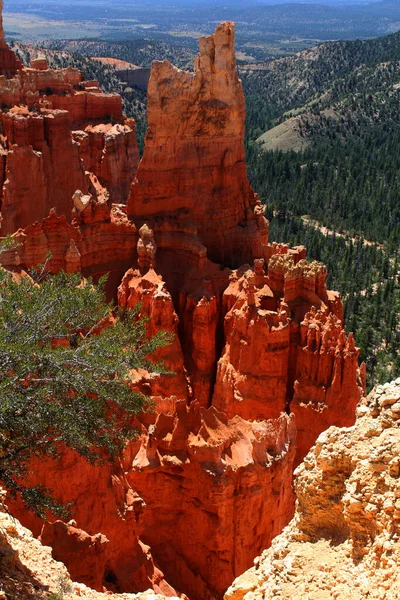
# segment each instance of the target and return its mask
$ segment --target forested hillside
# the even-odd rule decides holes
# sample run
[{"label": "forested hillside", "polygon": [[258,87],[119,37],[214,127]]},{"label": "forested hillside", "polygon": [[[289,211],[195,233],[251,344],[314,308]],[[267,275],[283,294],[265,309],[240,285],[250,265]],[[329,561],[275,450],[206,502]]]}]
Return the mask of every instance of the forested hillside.
[{"label": "forested hillside", "polygon": [[[294,57],[281,60],[253,70],[247,69],[244,78],[248,109],[248,162],[250,179],[266,205],[271,221],[271,239],[306,244],[310,258],[322,260],[328,265],[330,286],[339,289],[344,296],[347,327],[354,332],[370,375],[370,385],[376,380],[383,381],[400,373],[400,294],[399,290],[400,198],[400,34],[395,34],[378,40],[328,43]],[[285,122],[287,126],[284,142],[279,150],[279,132],[273,127]],[[265,151],[265,140],[273,139],[276,131],[275,151]],[[260,138],[260,133],[269,129],[268,133]],[[290,141],[298,151],[290,150]]]},{"label": "forested hillside", "polygon": [[190,66],[196,53],[196,41],[190,38],[176,38],[175,44],[171,44],[161,41],[146,39],[123,41],[81,40],[51,40],[44,43],[44,46],[53,51],[72,53],[89,58],[106,56],[115,58],[145,67],[150,66],[153,60],[161,60],[168,59],[181,68],[186,68]]},{"label": "forested hillside", "polygon": [[388,61],[400,61],[400,32],[392,35],[372,40],[365,40],[329,42],[299,53],[295,56],[259,64],[243,66],[240,71],[246,95],[248,116],[247,123],[249,139],[255,139],[267,129],[288,110],[293,110],[319,98],[323,94],[331,92],[331,88],[340,88],[342,78],[348,76],[349,81],[352,81],[351,75],[361,66],[370,66],[374,70],[378,64]]}]

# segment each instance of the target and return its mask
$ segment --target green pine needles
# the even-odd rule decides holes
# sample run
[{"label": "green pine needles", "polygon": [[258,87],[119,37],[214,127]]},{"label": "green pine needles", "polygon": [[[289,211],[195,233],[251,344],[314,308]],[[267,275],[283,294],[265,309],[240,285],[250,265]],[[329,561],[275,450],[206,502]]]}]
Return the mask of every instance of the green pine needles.
[{"label": "green pine needles", "polygon": [[145,368],[153,372],[162,372],[162,366],[148,360],[154,350],[168,343],[169,337],[164,333],[147,340],[145,321],[139,317],[140,306],[133,311],[117,312],[104,298],[104,278],[95,286],[91,280],[82,283],[80,275],[62,273],[46,276],[43,269],[17,280],[8,271],[0,270],[0,482],[14,494],[19,492],[26,505],[43,518],[50,509],[56,515],[65,516],[66,510],[44,488],[24,485],[30,458],[48,455],[57,456],[64,447],[70,447],[91,462],[114,459],[137,433],[132,424],[134,416],[145,407],[146,399],[129,386],[131,369]]}]

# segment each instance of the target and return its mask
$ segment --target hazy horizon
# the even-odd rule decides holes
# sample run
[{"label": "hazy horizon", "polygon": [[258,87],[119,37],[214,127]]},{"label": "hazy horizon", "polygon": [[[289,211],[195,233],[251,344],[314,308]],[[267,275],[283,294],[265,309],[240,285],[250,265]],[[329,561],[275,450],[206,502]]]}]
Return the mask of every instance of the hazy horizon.
[{"label": "hazy horizon", "polygon": [[[286,4],[323,5],[340,5],[344,6],[355,5],[363,5],[367,6],[376,5],[396,5],[395,0],[140,0],[134,4],[140,6],[150,5],[187,7],[188,5],[195,6],[213,5],[215,7],[228,7],[243,8],[261,6],[270,6]],[[127,5],[132,8],[132,0],[118,0],[110,3],[110,0],[17,0],[17,2],[11,2],[11,0],[4,0],[4,10],[10,12],[15,6],[24,5],[28,7],[36,4],[41,5],[47,4],[52,5],[63,4],[71,4],[87,6],[94,5],[108,6],[111,10],[113,6]]]},{"label": "hazy horizon", "polygon": [[217,23],[228,19],[237,23],[237,42],[243,54],[253,60],[290,54],[322,42],[336,40],[367,39],[392,33],[398,30],[400,25],[400,4],[392,0],[298,0],[212,0],[116,0],[111,2],[107,0],[4,0],[4,26],[7,39],[31,42],[46,39],[72,39],[93,38],[109,40],[149,39],[194,45],[198,37],[212,33]]}]

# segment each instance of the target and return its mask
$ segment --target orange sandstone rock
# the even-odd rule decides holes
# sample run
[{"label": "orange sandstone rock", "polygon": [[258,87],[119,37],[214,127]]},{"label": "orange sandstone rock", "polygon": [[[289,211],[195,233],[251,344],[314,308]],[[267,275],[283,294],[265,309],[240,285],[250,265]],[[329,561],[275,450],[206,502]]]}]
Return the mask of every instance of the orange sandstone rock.
[{"label": "orange sandstone rock", "polygon": [[[104,94],[99,90],[97,82],[85,82],[79,70],[71,68],[56,70],[48,69],[46,60],[41,58],[34,59],[30,68],[23,67],[6,45],[3,31],[0,25],[0,72],[7,76],[0,78],[0,90],[1,106],[10,110],[6,113],[0,112],[2,131],[0,146],[2,172],[0,193],[3,236],[44,218],[54,206],[58,213],[70,216],[72,208],[71,197],[78,188],[86,194],[92,188],[85,175],[85,169],[91,173],[108,192],[110,202],[125,203],[128,196],[130,184],[136,171],[139,160],[135,124],[132,119],[126,120],[122,113],[122,100],[118,94]],[[88,128],[88,133],[72,137],[72,129]]]},{"label": "orange sandstone rock", "polygon": [[49,459],[40,463],[33,461],[30,466],[33,472],[32,479],[33,484],[38,478],[37,473],[42,484],[57,495],[61,502],[73,504],[74,523],[66,525],[57,521],[44,524],[36,517],[28,512],[21,504],[10,501],[10,511],[37,536],[41,535],[43,542],[52,542],[55,559],[63,561],[76,579],[101,591],[102,586],[117,590],[143,591],[151,587],[156,591],[162,591],[171,596],[176,595],[174,590],[164,581],[162,573],[154,564],[150,549],[138,539],[142,531],[144,503],[134,490],[130,487],[119,464],[91,465],[84,459],[71,450],[65,450],[61,460],[56,462]]},{"label": "orange sandstone rock", "polygon": [[[5,504],[0,504],[0,550],[2,557],[0,564],[0,574],[3,596],[17,600],[48,600],[49,595],[55,597],[63,590],[67,590],[68,600],[110,600],[110,593],[103,593],[90,589],[83,584],[71,581],[70,575],[64,565],[60,562],[56,562],[51,556],[51,548],[44,546],[35,538],[30,531],[22,526],[16,518],[11,516],[7,510]],[[165,600],[165,596],[160,595],[150,590],[137,594],[120,594],[112,596],[113,600]],[[179,600],[176,596],[170,600]]]},{"label": "orange sandstone rock", "polygon": [[68,112],[44,110],[39,114],[16,108],[0,115],[3,133],[6,137],[4,142],[5,156],[5,178],[2,191],[2,233],[7,234],[44,218],[55,205],[59,214],[70,215],[73,207],[72,196],[76,189],[87,190],[87,185],[84,170],[79,154],[79,147],[71,137]]},{"label": "orange sandstone rock", "polygon": [[19,230],[12,236],[21,244],[17,249],[3,253],[0,260],[5,267],[14,270],[31,268],[46,261],[48,254],[52,255],[48,265],[49,271],[55,273],[61,270],[72,272],[80,270],[84,277],[92,276],[96,279],[105,274],[109,274],[106,289],[109,298],[116,297],[116,289],[122,277],[131,264],[136,260],[137,230],[127,219],[125,214],[117,207],[109,208],[107,204],[99,202],[90,195],[76,194],[74,198],[75,207],[73,223],[69,223],[65,216],[58,216],[54,210],[40,224],[37,222],[23,230]]},{"label": "orange sandstone rock", "polygon": [[[63,69],[45,69],[27,68],[20,66],[11,79],[0,78],[0,85],[1,105],[6,108],[11,108],[15,105],[25,105],[30,109],[38,111],[43,108],[68,111],[71,127],[76,129],[103,122],[123,122],[122,98],[116,93],[103,93],[96,87],[87,87],[82,74],[78,69],[70,67]],[[13,52],[7,50],[14,56]]]},{"label": "orange sandstone rock", "polygon": [[194,398],[203,406],[208,408],[211,404],[212,391],[215,375],[218,345],[217,340],[217,332],[220,310],[218,299],[210,280],[203,280],[200,285],[190,295],[181,295],[182,332],[187,366],[193,390]]},{"label": "orange sandstone rock", "polygon": [[354,423],[356,407],[364,391],[362,378],[358,366],[359,349],[355,347],[353,333],[347,339],[341,321],[331,313],[327,314],[312,308],[301,324],[301,339],[297,352],[297,359],[293,398],[290,407],[295,416],[298,433],[297,454],[296,465],[301,462],[320,433],[332,425],[349,426]]},{"label": "orange sandstone rock", "polygon": [[[260,261],[256,261],[255,270],[247,270],[239,280],[237,274],[233,275],[223,297],[223,305],[228,312],[225,317],[225,347],[219,362],[212,404],[230,416],[238,414],[247,419],[275,418],[282,411],[292,412],[296,415],[297,437],[296,463],[300,462],[311,447],[319,433],[332,424],[347,426],[354,422],[355,408],[364,392],[364,385],[358,365],[358,354],[352,334],[346,339],[341,318],[342,306],[339,297],[325,290],[325,269],[314,263],[309,264],[303,259],[294,267],[292,256],[288,255],[275,255],[270,261],[268,275],[262,273]],[[278,265],[290,264],[290,277],[283,273],[280,283]]]},{"label": "orange sandstone rock", "polygon": [[105,188],[109,190],[111,203],[126,203],[129,193],[131,183],[137,169],[139,161],[139,153],[136,138],[136,126],[133,119],[127,119],[124,124],[88,126],[84,131],[73,131],[73,139],[80,144],[80,155],[84,163],[85,170],[94,173]]},{"label": "orange sandstone rock", "polygon": [[62,562],[68,566],[68,570],[71,576],[74,581],[81,581],[85,580],[86,585],[95,590],[103,591],[103,579],[105,574],[107,559],[107,549],[108,539],[101,533],[91,536],[85,532],[71,525],[67,525],[61,521],[57,521],[51,524],[46,522],[43,527],[39,538],[42,543],[47,546],[51,546],[53,550],[52,554],[54,559]]},{"label": "orange sandstone rock", "polygon": [[[277,303],[267,283],[261,280],[256,287],[257,276],[252,273],[249,279],[243,278],[236,284],[238,296],[225,318],[225,333],[226,345],[218,366],[217,376],[213,399],[213,405],[231,417],[238,414],[247,419],[262,419],[277,418],[285,409],[288,402],[288,378],[291,338],[291,331],[289,315],[283,308],[277,309]],[[233,282],[224,294],[228,297],[233,294]],[[226,297],[225,304],[230,301]]]},{"label": "orange sandstone rock", "polygon": [[171,341],[165,346],[156,350],[153,356],[155,362],[162,361],[168,373],[162,376],[139,373],[139,388],[145,393],[151,396],[151,400],[155,403],[157,412],[164,410],[170,412],[174,410],[176,401],[188,399],[189,391],[187,376],[184,364],[184,358],[178,334],[179,320],[175,311],[170,294],[161,278],[152,269],[142,276],[139,270],[130,269],[124,276],[118,290],[118,303],[121,308],[132,309],[140,303],[142,308],[138,316],[147,318],[146,326],[148,335],[152,337],[161,332],[169,332]]},{"label": "orange sandstone rock", "polygon": [[172,585],[181,585],[190,598],[209,600],[222,597],[225,586],[231,582],[235,573],[241,573],[252,561],[256,549],[267,545],[292,515],[293,507],[291,480],[295,431],[293,418],[283,414],[277,419],[251,423],[238,417],[231,420],[214,408],[200,409],[196,403],[189,408],[183,403],[178,403],[174,414],[159,413],[155,425],[144,431],[141,445],[133,444],[127,449],[124,465],[128,480],[148,505],[144,514],[143,540],[149,544],[161,568]]},{"label": "orange sandstone rock", "polygon": [[48,70],[49,68],[48,62],[45,56],[39,56],[35,58],[32,58],[30,62],[30,66],[32,69],[39,70]]},{"label": "orange sandstone rock", "polygon": [[207,249],[208,256],[212,261],[235,267],[253,258],[263,256],[263,244],[266,240],[268,224],[262,214],[262,208],[247,179],[244,152],[245,107],[242,86],[237,74],[234,49],[234,25],[226,22],[217,28],[214,35],[200,38],[200,52],[195,61],[193,73],[179,70],[167,61],[153,63],[148,92],[148,128],[144,153],[128,203],[128,213],[135,221],[157,219],[168,213],[178,218],[183,214],[192,221],[200,241]]}]

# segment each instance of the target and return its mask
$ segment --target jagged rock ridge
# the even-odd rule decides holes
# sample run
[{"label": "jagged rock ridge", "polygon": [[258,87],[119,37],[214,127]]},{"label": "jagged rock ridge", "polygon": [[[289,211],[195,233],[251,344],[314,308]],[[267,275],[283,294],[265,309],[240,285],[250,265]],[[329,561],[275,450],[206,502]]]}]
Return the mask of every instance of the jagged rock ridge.
[{"label": "jagged rock ridge", "polygon": [[[49,271],[68,270],[96,277],[110,271],[108,292],[127,310],[140,301],[143,314],[149,316],[149,335],[162,328],[173,333],[172,343],[160,354],[174,374],[155,377],[142,372],[134,374],[132,383],[154,401],[157,411],[139,416],[140,438],[128,447],[120,465],[92,467],[70,452],[61,463],[34,464],[35,478],[66,502],[74,501],[74,524],[43,524],[17,503],[11,507],[23,523],[52,545],[54,555],[65,562],[72,574],[100,589],[139,591],[150,587],[172,596],[177,589],[202,600],[221,598],[227,587],[290,520],[294,507],[292,468],[306,454],[320,432],[331,424],[350,425],[364,388],[363,373],[358,370],[358,351],[351,336],[345,337],[340,296],[325,289],[326,269],[319,263],[307,263],[304,249],[268,243],[268,224],[261,205],[247,181],[244,159],[244,97],[235,67],[233,23],[223,23],[209,38],[202,38],[194,73],[181,72],[167,62],[154,64],[149,87],[149,126],[143,158],[136,174],[133,125],[120,116],[118,127],[111,127],[108,99],[101,113],[101,95],[92,81],[89,87],[74,70],[50,71],[39,61],[34,69],[21,69],[14,78],[2,81],[4,102],[28,104],[3,115],[8,127],[3,143],[7,177],[3,219],[11,230],[25,220],[42,219],[31,207],[33,198],[39,198],[43,212],[55,201],[49,216],[13,233],[21,246],[1,256],[4,267],[20,271],[42,262],[50,251]],[[55,199],[46,171],[51,167],[60,178],[56,147],[51,151],[56,119],[71,125],[64,152],[72,157],[70,171],[80,178],[85,167],[85,184],[71,194],[72,222],[68,210],[68,193]],[[43,168],[28,167],[41,179],[22,194],[9,154],[27,154],[26,165],[43,164]],[[35,82],[43,79],[60,85],[63,92],[43,94]],[[126,208],[120,202],[129,172],[133,182]],[[116,190],[117,173],[125,173],[120,189]],[[32,97],[39,113],[29,112]]]}]

